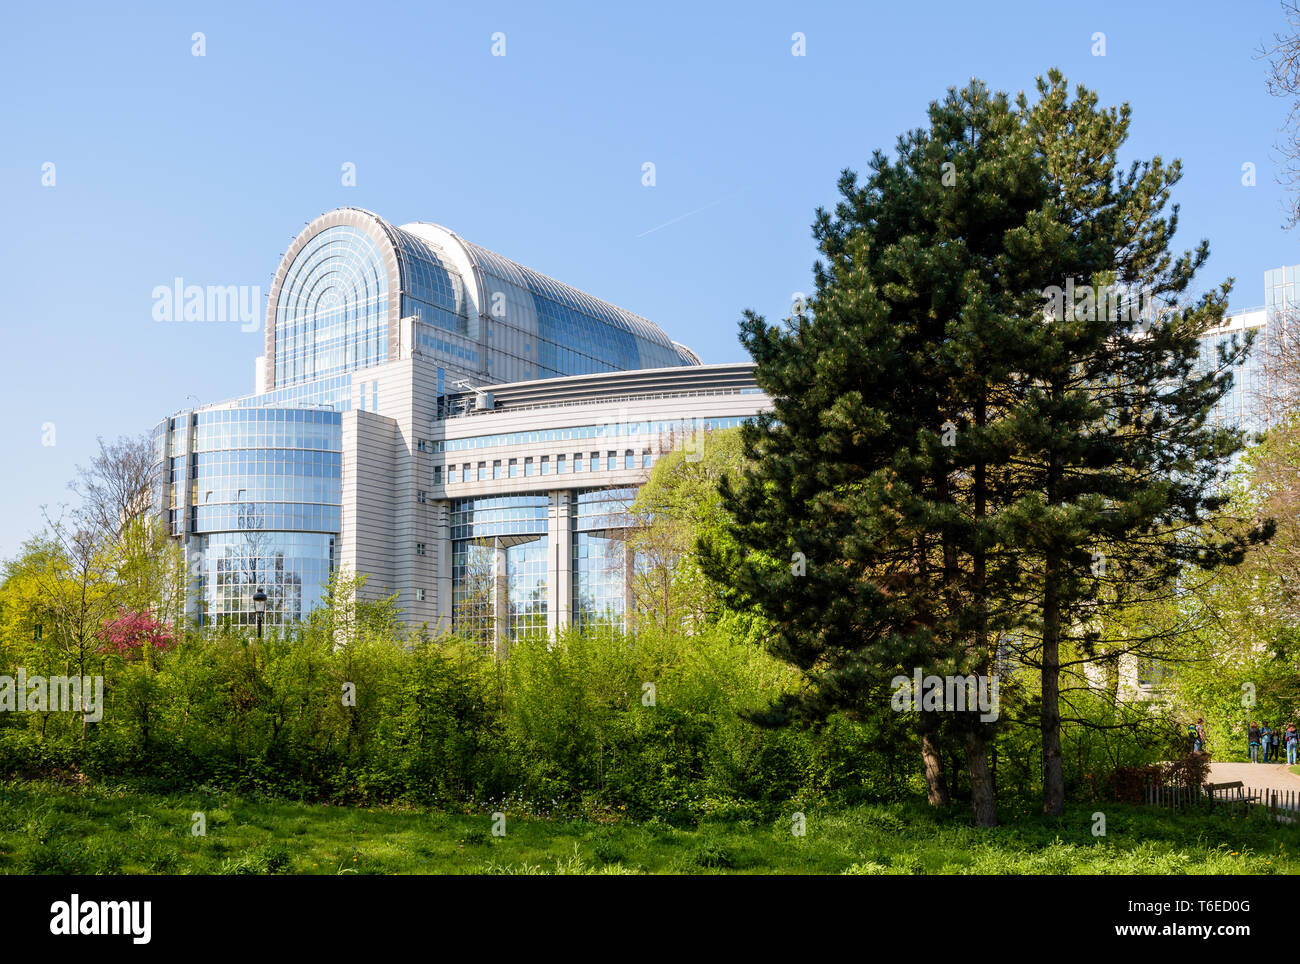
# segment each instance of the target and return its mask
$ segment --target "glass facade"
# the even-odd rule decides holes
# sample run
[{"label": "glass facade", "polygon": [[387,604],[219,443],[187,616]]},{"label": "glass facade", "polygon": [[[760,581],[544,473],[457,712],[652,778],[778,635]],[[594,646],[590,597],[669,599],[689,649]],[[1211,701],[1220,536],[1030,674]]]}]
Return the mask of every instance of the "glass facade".
[{"label": "glass facade", "polygon": [[260,587],[268,596],[264,625],[279,625],[300,620],[322,603],[322,589],[334,567],[335,536],[321,533],[252,530],[213,533],[197,537],[203,623],[255,625],[256,617],[252,596]]},{"label": "glass facade", "polygon": [[543,535],[547,532],[547,518],[549,499],[546,495],[511,495],[513,496],[469,498],[453,500],[451,504],[450,523],[450,537],[453,541],[466,540],[490,540],[498,536]]},{"label": "glass facade", "polygon": [[[471,640],[488,641],[494,637],[498,610],[505,622],[503,629],[509,639],[533,631],[546,632],[547,613],[547,544],[549,496],[543,495],[522,495],[461,499],[451,502],[450,535],[452,542],[452,619],[454,631]],[[504,593],[506,599],[498,600],[498,593]]]},{"label": "glass facade", "polygon": [[628,511],[636,495],[634,487],[579,491],[574,494],[572,519],[573,535],[572,552],[573,576],[572,624],[579,629],[601,626],[623,629],[626,625],[629,570],[627,534],[632,522]]},{"label": "glass facade", "polygon": [[622,532],[595,531],[575,533],[573,545],[573,584],[572,623],[576,628],[581,629],[603,626],[621,629],[625,626],[626,608],[626,557],[627,542]]},{"label": "glass facade", "polygon": [[387,274],[380,246],[365,230],[347,225],[335,225],[316,234],[298,254],[281,284],[275,311],[275,377],[277,389],[311,380],[380,363],[387,359],[389,318]]},{"label": "glass facade", "polygon": [[[277,272],[271,299],[263,374],[270,390],[169,419],[155,429],[152,492],[159,511],[189,552],[198,589],[191,607],[201,622],[255,623],[252,596],[259,588],[271,595],[267,619],[272,625],[302,618],[321,601],[321,586],[340,563],[358,560],[358,545],[343,544],[342,415],[353,408],[416,424],[411,448],[421,463],[408,488],[392,488],[393,499],[415,500],[419,540],[431,539],[436,511],[450,510],[450,545],[407,539],[402,550],[430,557],[416,567],[397,562],[388,569],[402,586],[386,587],[422,602],[450,549],[452,600],[436,599],[439,616],[449,607],[456,630],[479,639],[545,630],[548,608],[548,568],[569,553],[548,559],[550,495],[516,495],[441,502],[443,481],[516,480],[579,472],[651,467],[653,438],[733,425],[742,419],[617,422],[443,441],[427,420],[447,417],[447,398],[471,397],[467,383],[677,366],[700,363],[655,324],[470,243],[433,224],[394,226],[366,211],[347,207],[323,215],[298,235]],[[621,553],[620,495],[577,493],[578,516],[559,542],[574,540],[578,574],[572,599],[566,587],[560,609],[620,615],[625,594],[607,569]],[[554,443],[550,451],[469,452],[522,442]],[[365,417],[365,445],[388,446],[381,422]],[[594,487],[602,480],[588,475],[560,483]],[[716,383],[717,394],[741,392],[726,378]],[[401,434],[392,458],[406,458]],[[410,373],[396,363],[412,358]]]},{"label": "glass facade", "polygon": [[487,298],[524,291],[534,307],[537,329],[536,378],[620,370],[681,366],[685,361],[661,329],[650,322],[471,243],[464,242],[480,269]]},{"label": "glass facade", "polygon": [[[1211,413],[1210,419],[1231,424],[1252,431],[1263,430],[1263,421],[1257,393],[1263,388],[1263,371],[1265,330],[1261,328],[1257,332],[1254,343],[1243,364],[1232,370],[1233,379],[1231,387],[1218,401]],[[1231,353],[1234,339],[1238,346],[1245,343],[1245,332],[1229,333],[1210,334],[1200,339],[1200,353],[1196,366],[1198,374],[1216,370],[1220,367],[1219,354],[1220,348]]]},{"label": "glass facade", "polygon": [[299,620],[320,603],[323,586],[335,565],[336,540],[341,524],[341,413],[324,409],[232,408],[201,410],[193,415],[193,450],[188,459],[191,547],[196,572],[199,622],[255,623],[252,594],[261,588],[269,597],[265,621],[269,626]]},{"label": "glass facade", "polygon": [[[494,639],[499,620],[508,639],[527,633],[546,633],[548,610],[548,495],[453,499],[451,510],[453,630],[466,638],[485,642]],[[626,535],[632,523],[628,510],[637,492],[633,487],[574,491],[571,516],[573,577],[572,622],[577,627],[603,625],[624,628],[627,602]]]},{"label": "glass facade", "polygon": [[519,638],[526,635],[545,635],[547,631],[547,598],[548,580],[547,557],[547,538],[543,537],[512,546],[506,551],[507,631],[510,638]]},{"label": "glass facade", "polygon": [[[276,392],[385,363],[396,348],[398,318],[414,318],[413,347],[442,358],[464,372],[524,379],[697,364],[699,360],[647,320],[445,232],[395,227],[368,212],[345,209],[325,215],[300,236],[277,279],[272,316],[270,375]],[[496,350],[485,350],[492,339],[492,324],[481,339],[480,313],[513,328],[516,334]]]},{"label": "glass facade", "polygon": [[1254,343],[1242,366],[1233,370],[1233,383],[1211,413],[1211,420],[1231,424],[1251,432],[1263,431],[1267,426],[1263,394],[1266,389],[1265,361],[1268,351],[1268,340],[1280,330],[1287,330],[1298,323],[1300,303],[1300,265],[1270,269],[1264,273],[1265,306],[1262,312],[1257,309],[1238,313],[1241,324],[1236,332],[1212,331],[1202,338],[1196,370],[1200,373],[1216,370],[1220,367],[1218,352],[1221,347],[1230,350],[1233,338],[1244,344],[1247,330],[1255,330]]},{"label": "glass facade", "polygon": [[471,367],[476,369],[478,365],[479,354],[476,349],[452,342],[441,337],[427,324],[416,324],[414,335],[416,345],[426,352],[439,354],[465,362]]},{"label": "glass facade", "polygon": [[352,377],[347,373],[308,381],[286,388],[282,388],[266,393],[252,395],[231,403],[238,407],[273,407],[318,406],[331,408],[340,411],[348,411],[351,405]]},{"label": "glass facade", "polygon": [[650,435],[683,437],[698,431],[716,431],[734,427],[750,419],[750,416],[707,419],[689,419],[592,424],[525,432],[503,433],[435,441],[432,450],[436,452],[454,452],[480,448],[594,438],[606,438]]},{"label": "glass facade", "polygon": [[[442,356],[469,373],[499,372],[505,378],[537,378],[698,364],[698,359],[647,320],[445,232],[395,227],[366,211],[343,209],[323,216],[301,235],[277,278],[272,319],[270,374],[276,391],[385,363],[396,345],[398,318],[413,318],[415,348]],[[492,352],[481,339],[480,312],[513,327],[522,342]]]},{"label": "glass facade", "polygon": [[155,427],[151,435],[152,455],[150,474],[150,494],[152,510],[158,514],[169,527],[169,531],[173,536],[178,534],[171,526],[172,514],[166,505],[168,489],[168,472],[166,467],[169,426],[170,420],[164,420]]},{"label": "glass facade", "polygon": [[493,543],[483,544],[467,541],[453,542],[452,558],[453,572],[453,603],[452,624],[454,633],[466,639],[481,642],[490,642],[494,634],[494,609],[497,555]]},{"label": "glass facade", "polygon": [[399,229],[394,229],[403,285],[401,317],[417,317],[422,324],[463,335],[470,331],[464,281],[456,271],[445,264],[442,256],[427,242]]},{"label": "glass facade", "polygon": [[1297,297],[1296,285],[1300,280],[1300,265],[1273,269],[1265,272],[1265,306],[1271,309],[1293,307],[1300,303]]}]

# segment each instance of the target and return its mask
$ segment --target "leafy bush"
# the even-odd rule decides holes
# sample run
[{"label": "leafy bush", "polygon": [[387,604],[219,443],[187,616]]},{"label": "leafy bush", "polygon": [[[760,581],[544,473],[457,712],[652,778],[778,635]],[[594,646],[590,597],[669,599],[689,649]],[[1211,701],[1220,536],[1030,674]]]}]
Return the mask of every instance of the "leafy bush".
[{"label": "leafy bush", "polygon": [[693,865],[700,868],[713,869],[730,868],[734,866],[734,859],[728,848],[719,841],[706,838],[694,848],[690,855],[690,860]]},{"label": "leafy bush", "polygon": [[[224,628],[190,635],[144,659],[107,658],[103,721],[84,725],[75,714],[4,714],[0,722],[0,777],[42,778],[70,783],[123,780],[154,793],[191,791],[362,804],[402,800],[473,812],[588,815],[606,821],[659,818],[671,825],[688,826],[702,818],[761,821],[787,810],[790,799],[878,800],[899,798],[914,785],[917,760],[906,723],[892,714],[870,722],[834,717],[818,730],[760,729],[744,717],[797,684],[797,675],[747,640],[714,626],[690,637],[646,630],[633,637],[609,631],[570,632],[558,640],[521,639],[502,663],[486,648],[452,639],[396,638],[383,632],[357,632],[345,647],[322,625],[308,623],[258,641]],[[255,858],[232,855],[230,873]]]}]

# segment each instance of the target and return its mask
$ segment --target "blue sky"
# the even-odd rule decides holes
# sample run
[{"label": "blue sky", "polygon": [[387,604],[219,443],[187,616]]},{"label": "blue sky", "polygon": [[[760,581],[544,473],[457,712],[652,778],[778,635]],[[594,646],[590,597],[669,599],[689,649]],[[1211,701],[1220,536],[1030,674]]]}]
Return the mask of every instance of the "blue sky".
[{"label": "blue sky", "polygon": [[[1274,182],[1275,142],[1287,105],[1268,96],[1255,48],[1286,23],[1276,1],[1048,4],[1022,3],[465,4],[385,3],[138,5],[129,13],[97,3],[9,7],[0,34],[0,269],[4,295],[0,443],[8,461],[1,475],[0,558],[40,527],[40,505],[69,499],[66,483],[93,452],[95,436],[142,432],[189,401],[209,402],[250,392],[261,336],[231,324],[157,324],[151,291],[179,276],[191,284],[269,286],[280,255],[308,220],[338,205],[364,206],[392,221],[433,220],[488,248],[648,317],[710,362],[739,360],[736,322],[745,307],[782,318],[795,291],[808,291],[815,250],[808,230],[816,206],[835,202],[835,178],[922,121],[927,103],[976,76],[1008,92],[1032,88],[1035,76],[1054,65],[1110,103],[1130,102],[1135,112],[1128,156],[1182,157],[1180,249],[1208,237],[1213,253],[1203,287],[1236,276],[1235,306],[1260,305],[1265,268],[1300,262],[1296,234],[1281,229],[1283,190]],[[656,186],[642,186],[642,163],[656,164]],[[492,34],[505,33],[506,56],[492,57]],[[791,56],[793,33],[806,36],[806,57]],[[1240,183],[1246,162],[1257,165],[1257,186]],[[356,164],[356,187],[340,184],[346,162]],[[205,57],[192,56],[193,33],[205,34]],[[44,163],[54,162],[55,186],[41,185]],[[1105,33],[1105,57],[1091,53],[1096,32]]]}]

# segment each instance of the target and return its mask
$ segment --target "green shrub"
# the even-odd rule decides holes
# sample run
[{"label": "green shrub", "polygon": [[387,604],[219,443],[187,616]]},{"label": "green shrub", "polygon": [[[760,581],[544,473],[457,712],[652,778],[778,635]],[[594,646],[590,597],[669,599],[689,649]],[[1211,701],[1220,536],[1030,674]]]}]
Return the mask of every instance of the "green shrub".
[{"label": "green shrub", "polygon": [[82,839],[71,835],[53,834],[34,839],[19,852],[15,872],[23,874],[76,875],[116,875],[122,872],[123,854],[117,848],[97,839]]},{"label": "green shrub", "polygon": [[388,630],[360,632],[341,648],[323,625],[312,622],[255,640],[224,627],[189,634],[171,651],[154,654],[148,663],[106,658],[105,716],[85,729],[73,714],[4,714],[0,722],[0,777],[40,778],[71,783],[124,781],[149,792],[223,794],[360,804],[402,801],[479,813],[502,808],[538,815],[658,818],[673,826],[690,826],[702,818],[763,822],[788,809],[789,800],[888,800],[908,793],[915,779],[916,754],[908,724],[895,714],[867,722],[835,716],[818,730],[759,728],[745,717],[797,684],[798,676],[743,635],[715,626],[687,636],[645,631],[633,637],[606,630],[518,640],[502,663],[486,648],[452,639],[396,638]]},{"label": "green shrub", "polygon": [[691,851],[690,860],[693,865],[700,868],[713,869],[733,868],[734,864],[734,859],[730,850],[719,841],[711,839],[705,839]]}]

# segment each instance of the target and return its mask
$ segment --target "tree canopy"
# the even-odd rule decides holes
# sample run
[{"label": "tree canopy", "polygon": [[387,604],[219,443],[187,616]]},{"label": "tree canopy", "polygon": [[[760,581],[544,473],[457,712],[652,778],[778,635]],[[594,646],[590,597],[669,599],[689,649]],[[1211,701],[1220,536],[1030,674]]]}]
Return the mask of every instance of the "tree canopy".
[{"label": "tree canopy", "polygon": [[[1242,445],[1242,432],[1206,420],[1244,356],[1245,346],[1227,348],[1210,371],[1197,371],[1201,335],[1222,319],[1230,283],[1192,296],[1192,279],[1208,258],[1207,242],[1175,256],[1168,248],[1177,227],[1177,207],[1166,210],[1181,167],[1157,157],[1123,167],[1118,154],[1129,133],[1130,108],[1102,108],[1095,94],[1053,72],[1038,80],[1036,99],[990,92],[979,80],[929,106],[929,126],[900,136],[893,159],[876,151],[865,183],[845,170],[835,211],[818,210],[813,229],[821,254],[809,307],[776,325],[747,312],[740,333],[774,409],[741,432],[748,469],[722,489],[739,550],[716,544],[704,548],[703,570],[732,587],[736,604],[759,609],[771,624],[770,651],[803,670],[809,685],[773,709],[788,719],[813,719],[884,696],[886,682],[898,672],[986,677],[1010,646],[1040,672],[1045,811],[1062,812],[1059,683],[1062,643],[1083,642],[1108,580],[1163,591],[1188,564],[1208,568],[1239,561],[1246,545],[1268,536],[1263,528],[1220,535],[1207,523],[1225,499],[1216,488],[1224,467]],[[985,746],[993,724],[969,712],[948,716],[962,736],[978,824],[997,820]]]}]

